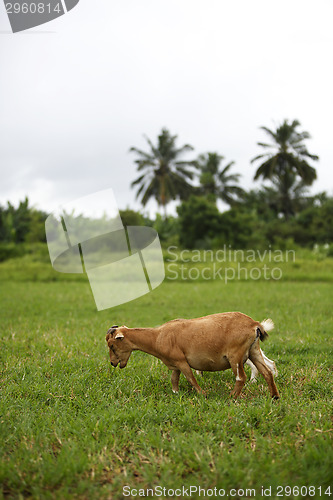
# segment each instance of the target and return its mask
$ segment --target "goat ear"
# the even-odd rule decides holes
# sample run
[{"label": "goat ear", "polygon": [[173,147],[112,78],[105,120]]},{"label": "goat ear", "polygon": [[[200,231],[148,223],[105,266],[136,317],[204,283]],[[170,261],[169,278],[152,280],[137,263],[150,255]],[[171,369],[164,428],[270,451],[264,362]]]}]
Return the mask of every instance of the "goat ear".
[{"label": "goat ear", "polygon": [[108,333],[107,332],[105,340],[108,342],[108,341],[111,337],[112,336]]},{"label": "goat ear", "polygon": [[124,338],[124,335],[123,334],[119,332],[119,333],[116,334],[115,339],[120,339]]}]

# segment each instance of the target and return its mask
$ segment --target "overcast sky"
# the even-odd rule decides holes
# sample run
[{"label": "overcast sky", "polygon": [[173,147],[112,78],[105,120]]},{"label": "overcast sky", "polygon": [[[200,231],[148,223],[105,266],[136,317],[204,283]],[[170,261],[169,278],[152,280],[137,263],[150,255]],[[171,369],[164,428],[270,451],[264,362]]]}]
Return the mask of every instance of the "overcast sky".
[{"label": "overcast sky", "polygon": [[[129,184],[136,177],[135,156],[127,151],[132,146],[146,149],[144,134],[155,140],[163,126],[179,136],[179,145],[189,143],[196,147],[192,157],[207,151],[215,151],[236,162],[234,170],[242,174],[242,186],[248,188],[260,185],[252,181],[255,169],[249,160],[261,152],[255,142],[266,139],[259,126],[275,127],[284,119],[298,119],[313,138],[307,142],[309,151],[320,156],[320,162],[316,163],[318,178],[311,192],[328,191],[332,196],[333,180],[332,119],[333,113],[333,4],[331,0],[233,0],[117,0],[80,0],[79,4],[64,16],[42,26],[12,35],[3,3],[0,4],[0,205],[9,201],[16,204],[27,195],[34,206],[49,212],[63,203],[104,188],[113,188],[119,208],[140,207]],[[155,209],[152,202],[147,208]]]}]

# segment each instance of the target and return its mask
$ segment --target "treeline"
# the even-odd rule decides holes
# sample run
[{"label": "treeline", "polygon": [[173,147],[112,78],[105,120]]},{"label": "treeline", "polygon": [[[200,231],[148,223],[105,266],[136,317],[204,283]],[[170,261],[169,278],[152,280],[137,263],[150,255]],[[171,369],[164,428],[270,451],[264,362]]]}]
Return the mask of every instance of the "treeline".
[{"label": "treeline", "polygon": [[13,257],[20,256],[30,251],[33,244],[40,243],[46,243],[45,228],[45,221],[48,214],[42,211],[29,207],[29,202],[27,197],[19,203],[18,207],[14,207],[9,201],[5,207],[0,205],[0,261]]},{"label": "treeline", "polygon": [[[188,248],[217,249],[226,245],[235,249],[262,248],[273,247],[283,249],[298,246],[312,248],[316,245],[327,245],[327,255],[333,255],[333,198],[324,193],[309,197],[302,197],[302,205],[294,216],[286,220],[277,214],[277,207],[268,189],[262,188],[245,193],[243,200],[224,212],[219,211],[215,202],[205,196],[191,195],[177,207],[177,216],[170,216],[166,218],[159,214],[153,219],[140,212],[129,209],[119,211],[124,225],[146,225],[156,228],[164,248],[173,245]],[[0,261],[36,251],[36,246],[44,245],[46,254],[45,221],[47,213],[31,208],[27,198],[16,208],[10,203],[5,207],[0,206]]]},{"label": "treeline", "polygon": [[215,204],[205,197],[192,195],[177,208],[178,216],[165,219],[159,217],[152,223],[159,233],[161,240],[167,246],[175,244],[185,248],[220,248],[226,245],[236,249],[259,248],[266,248],[270,245],[276,248],[285,249],[299,246],[312,248],[316,245],[327,245],[327,255],[333,255],[333,197],[328,197],[325,193],[303,199],[303,208],[294,216],[286,220],[277,216],[275,208],[271,203],[266,190],[263,188],[258,190],[253,190],[245,194],[244,201],[221,213]]},{"label": "treeline", "polygon": [[[312,248],[316,244],[322,245],[333,244],[333,198],[324,193],[302,198],[302,205],[294,216],[286,220],[278,214],[278,209],[269,189],[262,187],[261,189],[244,192],[243,200],[236,203],[226,211],[220,212],[215,202],[206,196],[192,194],[177,207],[177,216],[164,217],[157,213],[154,220],[141,212],[128,209],[119,211],[124,225],[147,225],[156,229],[164,246],[177,245],[186,248],[218,248],[228,244],[233,248],[262,248],[271,245],[281,248],[294,245]],[[28,197],[15,208],[10,202],[6,207],[0,206],[0,260],[11,256],[24,254],[24,245],[46,242],[45,231],[45,220],[48,214],[29,206]]]},{"label": "treeline", "polygon": [[13,243],[17,244],[25,242],[30,243],[46,241],[45,234],[45,221],[48,214],[39,210],[29,207],[29,202],[27,197],[15,208],[9,201],[6,208],[0,205],[0,241],[6,243]]},{"label": "treeline", "polygon": [[[226,244],[234,248],[265,247],[269,244],[281,247],[294,245],[311,246],[318,244],[330,245],[333,241],[333,200],[325,193],[309,197],[308,190],[318,176],[312,163],[320,160],[318,156],[309,152],[304,142],[311,138],[308,132],[300,130],[299,120],[285,120],[274,130],[261,127],[269,142],[257,142],[260,152],[248,163],[256,165],[254,181],[261,179],[267,183],[256,190],[246,191],[240,185],[240,174],[234,172],[234,161],[226,162],[224,156],[216,152],[210,152],[188,159],[183,156],[192,154],[194,148],[188,144],[178,147],[176,135],[172,135],[167,129],[162,129],[155,144],[148,138],[149,151],[133,147],[129,150],[137,155],[136,162],[139,177],[131,184],[144,207],[151,198],[156,199],[164,218],[158,217],[154,224],[164,242],[173,242],[187,248],[217,248]],[[180,204],[177,209],[178,217],[167,217],[167,206],[173,200],[179,200]],[[222,213],[218,210],[217,201],[222,201],[230,207]]]},{"label": "treeline", "polygon": [[[184,155],[192,154],[194,148],[188,144],[178,147],[176,135],[171,135],[167,129],[162,129],[155,145],[148,137],[149,151],[144,151],[134,147],[129,150],[137,155],[135,162],[140,176],[131,183],[144,208],[152,197],[157,201],[162,215],[158,213],[153,220],[140,212],[127,209],[120,212],[124,225],[148,225],[156,229],[164,246],[175,245],[185,248],[220,248],[226,245],[234,249],[265,248],[269,245],[282,249],[295,246],[312,247],[317,244],[327,246],[327,255],[333,255],[333,198],[325,193],[309,196],[308,188],[316,178],[316,170],[310,163],[318,160],[318,156],[310,153],[303,142],[310,138],[309,132],[299,131],[299,121],[289,122],[285,120],[275,131],[262,126],[263,131],[269,138],[269,142],[257,142],[262,152],[250,161],[256,165],[254,180],[262,179],[267,183],[249,191],[244,190],[240,184],[240,174],[233,172],[234,162],[226,162],[224,157],[216,152],[209,152],[187,160]],[[29,201],[27,197],[15,208],[9,201],[5,207],[0,205],[0,261],[34,251],[38,247],[46,254],[45,220],[48,214],[29,206]],[[167,216],[167,206],[173,200],[178,200],[177,216]],[[218,209],[218,199],[229,207],[222,212]]]},{"label": "treeline", "polygon": [[[177,144],[177,135],[171,135],[167,129],[162,129],[155,145],[148,137],[149,152],[133,147],[129,151],[136,153],[137,157],[135,161],[140,176],[130,185],[137,188],[137,197],[141,198],[141,202],[144,207],[150,199],[154,198],[162,209],[165,217],[167,212],[166,208],[172,199],[187,200],[191,195],[206,196],[212,203],[220,199],[231,207],[247,199],[247,195],[240,185],[240,174],[230,172],[235,162],[232,161],[223,166],[224,156],[216,152],[208,152],[196,158],[187,159],[183,156],[194,150],[193,146],[186,144],[180,148]],[[311,137],[308,132],[299,130],[300,124],[297,120],[289,122],[285,120],[275,131],[265,127],[260,127],[268,137],[270,142],[257,142],[262,151],[251,160],[250,164],[257,163],[257,169],[254,175],[254,180],[262,179],[268,181],[270,185],[267,192],[272,200],[276,215],[288,219],[296,214],[302,206],[302,201],[309,187],[317,179],[316,169],[310,164],[319,160],[318,156],[310,153],[304,142]]]}]

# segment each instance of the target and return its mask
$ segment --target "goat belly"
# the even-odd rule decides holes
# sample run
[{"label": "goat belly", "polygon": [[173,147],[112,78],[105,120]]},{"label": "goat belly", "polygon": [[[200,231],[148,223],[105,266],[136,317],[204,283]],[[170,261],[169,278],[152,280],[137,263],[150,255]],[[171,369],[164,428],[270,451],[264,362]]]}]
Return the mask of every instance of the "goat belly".
[{"label": "goat belly", "polygon": [[191,368],[202,371],[223,371],[230,368],[230,364],[226,356],[210,356],[203,353],[198,353],[192,354],[186,356],[188,362]]}]

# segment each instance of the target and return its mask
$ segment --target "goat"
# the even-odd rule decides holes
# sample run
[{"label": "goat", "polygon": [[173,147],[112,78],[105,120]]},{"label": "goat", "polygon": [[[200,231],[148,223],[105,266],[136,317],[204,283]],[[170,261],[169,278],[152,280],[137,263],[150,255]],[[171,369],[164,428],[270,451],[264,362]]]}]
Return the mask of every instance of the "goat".
[{"label": "goat", "polygon": [[[264,359],[266,365],[270,370],[275,377],[279,374],[276,368],[275,362],[267,357],[261,349],[260,350],[260,351]],[[244,363],[249,366],[251,370],[251,374],[250,381],[251,383],[255,383],[257,380],[258,373],[259,373],[255,366],[250,359],[246,359],[248,360]],[[198,375],[202,376],[204,372],[197,370],[196,371],[197,375]]]},{"label": "goat", "polygon": [[[275,377],[279,374],[276,368],[275,362],[267,357],[261,349],[260,350],[266,365]],[[251,369],[251,373],[250,382],[253,383],[257,381],[258,371],[255,366],[249,358],[246,362],[246,363],[250,368]]]},{"label": "goat", "polygon": [[237,399],[246,381],[246,376],[243,365],[249,358],[266,380],[272,398],[278,399],[279,395],[272,372],[266,365],[259,346],[259,339],[263,342],[274,327],[273,321],[269,319],[259,323],[241,312],[228,312],[215,314],[193,319],[178,319],[170,321],[156,328],[133,328],[113,326],[107,332],[106,339],[109,349],[110,362],[115,368],[119,363],[120,369],[126,366],[132,351],[139,350],[159,358],[172,372],[171,379],[173,392],[178,392],[180,373],[183,373],[189,382],[199,394],[203,392],[196,380],[191,369],[203,371],[221,371],[231,368],[236,378],[236,383],[231,394]]}]

